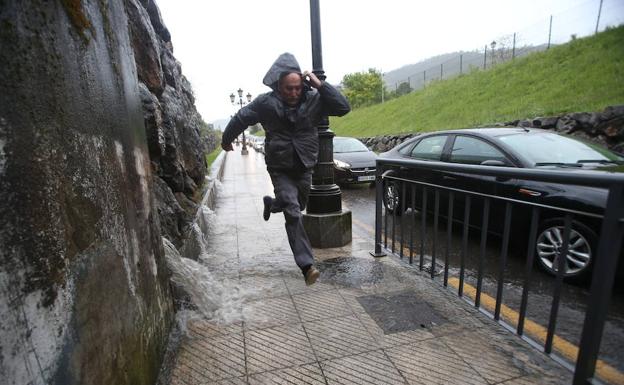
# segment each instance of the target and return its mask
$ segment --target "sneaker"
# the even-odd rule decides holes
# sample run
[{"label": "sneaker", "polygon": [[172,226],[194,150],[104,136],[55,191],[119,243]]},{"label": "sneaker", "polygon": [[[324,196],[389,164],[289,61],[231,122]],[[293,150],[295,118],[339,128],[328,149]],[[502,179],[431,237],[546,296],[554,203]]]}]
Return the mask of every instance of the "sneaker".
[{"label": "sneaker", "polygon": [[264,206],[263,215],[263,219],[268,222],[271,212],[271,207],[273,200],[274,199],[269,196],[264,196],[263,199]]},{"label": "sneaker", "polygon": [[311,266],[308,270],[305,275],[305,281],[307,286],[313,285],[316,282],[320,275],[320,272],[313,266]]}]

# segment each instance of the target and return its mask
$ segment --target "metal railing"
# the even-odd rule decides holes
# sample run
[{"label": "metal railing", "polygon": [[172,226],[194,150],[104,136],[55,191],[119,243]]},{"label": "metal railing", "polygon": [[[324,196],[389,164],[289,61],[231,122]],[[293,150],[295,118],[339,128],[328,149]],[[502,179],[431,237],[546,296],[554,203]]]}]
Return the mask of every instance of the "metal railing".
[{"label": "metal railing", "polygon": [[[545,340],[543,345],[526,336],[524,331],[535,252],[535,244],[541,211],[558,210],[564,219],[563,243],[560,255],[568,256],[568,244],[574,218],[591,217],[602,223],[595,255],[589,298],[581,333],[577,359],[575,364],[573,385],[593,383],[602,335],[606,321],[624,234],[624,175],[592,172],[510,168],[503,167],[464,165],[439,162],[408,160],[392,160],[379,158],[377,162],[376,181],[375,247],[373,255],[382,256],[389,252],[401,258],[406,257],[404,248],[409,248],[409,263],[413,264],[417,246],[419,251],[418,268],[424,270],[426,239],[431,242],[430,248],[431,278],[435,276],[440,219],[446,217],[446,253],[444,257],[443,283],[446,287],[449,282],[449,253],[454,223],[459,216],[462,230],[458,291],[460,297],[464,295],[465,264],[467,256],[467,245],[469,233],[471,201],[483,203],[481,227],[480,250],[474,307],[478,308],[532,344],[541,348],[543,352],[572,369],[570,363],[552,354],[553,342],[563,286],[566,258],[559,258]],[[604,215],[567,208],[550,206],[462,189],[438,185],[415,179],[405,179],[396,174],[399,169],[405,170],[416,169],[424,171],[453,172],[474,175],[603,188],[609,192]],[[513,207],[531,207],[530,226],[519,315],[515,328],[500,319],[505,280],[504,274],[507,261]],[[494,200],[504,202],[505,214],[496,288],[496,301],[493,315],[481,308],[484,263],[491,204]],[[407,207],[420,208],[420,245],[414,245],[414,209],[411,209],[409,242],[405,236],[404,215],[397,226],[397,210],[383,210],[384,190],[391,182],[399,191],[401,211]],[[426,235],[427,214],[433,212],[433,235]],[[445,215],[440,214],[441,202],[440,193],[449,193]],[[462,214],[454,211],[456,204],[461,197],[465,206]],[[422,201],[416,202],[417,188],[422,192]],[[428,197],[433,197],[433,202],[428,202]]]}]

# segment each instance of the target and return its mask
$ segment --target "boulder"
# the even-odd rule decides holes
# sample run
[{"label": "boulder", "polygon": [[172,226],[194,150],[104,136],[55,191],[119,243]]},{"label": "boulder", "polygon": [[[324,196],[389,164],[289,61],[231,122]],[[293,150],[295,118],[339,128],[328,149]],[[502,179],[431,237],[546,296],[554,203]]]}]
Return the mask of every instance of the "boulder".
[{"label": "boulder", "polygon": [[533,122],[530,120],[526,119],[524,120],[520,120],[517,125],[517,126],[522,127],[533,127]]},{"label": "boulder", "polygon": [[534,118],[532,121],[532,127],[540,128],[545,129],[554,129],[556,126],[559,119],[558,117],[537,117],[539,118]]},{"label": "boulder", "polygon": [[558,119],[555,129],[558,133],[559,132],[570,134],[577,130],[578,130],[579,126],[578,122],[570,115],[564,115]]},{"label": "boulder", "polygon": [[596,126],[594,132],[598,135],[603,135],[608,138],[609,141],[616,142],[621,142],[624,138],[624,116],[620,116],[603,122]]},{"label": "boulder", "polygon": [[618,105],[616,106],[609,106],[604,109],[600,114],[600,120],[603,121],[610,120],[616,117],[620,116],[624,116],[624,105]]}]

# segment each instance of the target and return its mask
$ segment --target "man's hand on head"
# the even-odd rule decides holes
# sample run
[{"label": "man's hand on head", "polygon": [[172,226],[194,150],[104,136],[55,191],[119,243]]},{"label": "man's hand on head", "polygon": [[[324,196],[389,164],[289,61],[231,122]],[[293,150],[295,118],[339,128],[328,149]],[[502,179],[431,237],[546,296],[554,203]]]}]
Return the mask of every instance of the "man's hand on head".
[{"label": "man's hand on head", "polygon": [[304,79],[309,79],[309,82],[311,86],[317,89],[321,87],[322,83],[320,79],[312,72],[308,71],[304,71],[303,73]]},{"label": "man's hand on head", "polygon": [[231,143],[227,144],[223,143],[221,143],[221,146],[223,150],[228,151],[233,151],[233,147]]}]

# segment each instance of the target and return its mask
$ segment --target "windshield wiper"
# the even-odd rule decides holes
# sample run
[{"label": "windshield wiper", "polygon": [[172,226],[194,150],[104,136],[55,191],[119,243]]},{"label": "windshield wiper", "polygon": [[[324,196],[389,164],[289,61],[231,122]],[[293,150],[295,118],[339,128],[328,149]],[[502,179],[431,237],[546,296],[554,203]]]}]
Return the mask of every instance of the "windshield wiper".
[{"label": "windshield wiper", "polygon": [[570,167],[577,167],[575,168],[583,167],[583,165],[579,163],[572,163],[554,162],[539,162],[534,164],[536,165],[534,166],[551,166]]},{"label": "windshield wiper", "polygon": [[578,160],[577,163],[590,163],[609,164],[616,164],[620,165],[624,163],[623,161],[614,160],[602,159],[585,159],[583,160]]}]

